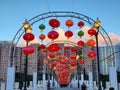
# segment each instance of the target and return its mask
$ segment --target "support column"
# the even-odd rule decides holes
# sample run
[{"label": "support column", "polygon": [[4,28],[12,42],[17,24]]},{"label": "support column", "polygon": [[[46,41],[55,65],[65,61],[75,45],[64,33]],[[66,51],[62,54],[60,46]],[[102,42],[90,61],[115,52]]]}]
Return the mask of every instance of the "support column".
[{"label": "support column", "polygon": [[46,76],[44,72],[43,74],[43,82],[44,90],[46,90]]},{"label": "support column", "polygon": [[7,79],[6,90],[14,90],[15,77],[15,67],[8,67],[7,72]]},{"label": "support column", "polygon": [[37,72],[33,72],[33,90],[37,90]]},{"label": "support column", "polygon": [[93,76],[92,72],[89,72],[89,90],[93,90]]},{"label": "support column", "polygon": [[81,85],[84,81],[84,76],[85,75],[81,74]]},{"label": "support column", "polygon": [[117,67],[111,67],[110,66],[109,71],[110,69],[109,74],[110,86],[115,88],[114,89],[114,90],[118,90],[117,75],[116,68]]}]

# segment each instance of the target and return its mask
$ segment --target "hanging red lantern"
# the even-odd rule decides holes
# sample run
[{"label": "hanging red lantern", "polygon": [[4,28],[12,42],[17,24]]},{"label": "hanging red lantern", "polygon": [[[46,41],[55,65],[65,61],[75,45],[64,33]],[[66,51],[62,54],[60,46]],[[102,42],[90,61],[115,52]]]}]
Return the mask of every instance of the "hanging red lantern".
[{"label": "hanging red lantern", "polygon": [[27,55],[29,55],[33,53],[34,52],[34,48],[31,46],[27,46],[23,48],[23,53]]},{"label": "hanging red lantern", "polygon": [[55,54],[51,53],[50,55],[49,53],[49,58],[54,58],[55,56]]},{"label": "hanging red lantern", "polygon": [[77,52],[77,48],[76,47],[72,47],[71,50],[73,52]]},{"label": "hanging red lantern", "polygon": [[55,44],[52,44],[48,46],[48,50],[51,52],[57,52],[60,48],[60,46],[59,45],[54,43]]},{"label": "hanging red lantern", "polygon": [[95,35],[96,35],[96,30],[92,28],[93,29],[89,29],[88,31],[88,34],[92,36]]},{"label": "hanging red lantern", "polygon": [[56,62],[52,62],[52,66],[55,67],[56,67],[57,63],[56,65]]},{"label": "hanging red lantern", "polygon": [[40,34],[39,39],[41,39],[42,41],[47,37],[43,34]]},{"label": "hanging red lantern", "polygon": [[26,33],[23,35],[23,39],[27,41],[28,42],[34,40],[35,36],[34,38],[34,34],[30,33]]},{"label": "hanging red lantern", "polygon": [[47,64],[47,60],[43,60],[43,64],[46,65]]},{"label": "hanging red lantern", "polygon": [[77,44],[81,49],[84,45],[84,42],[81,40],[77,42]]},{"label": "hanging red lantern", "polygon": [[42,51],[47,47],[43,44],[41,44],[38,46],[39,50],[43,50]]},{"label": "hanging red lantern", "polygon": [[80,65],[83,65],[84,64],[84,60],[82,59],[79,61]]},{"label": "hanging red lantern", "polygon": [[67,20],[65,24],[67,24],[65,25],[69,27],[73,26],[74,22],[71,20]]},{"label": "hanging red lantern", "polygon": [[56,28],[60,26],[60,22],[56,19],[52,19],[49,21],[49,25],[53,28]]},{"label": "hanging red lantern", "polygon": [[70,57],[71,60],[76,60],[76,55],[75,54],[71,54]]},{"label": "hanging red lantern", "polygon": [[78,33],[78,37],[79,35],[81,39],[82,36],[84,36],[84,33],[81,29]]},{"label": "hanging red lantern", "polygon": [[57,39],[59,37],[59,33],[56,31],[50,31],[48,34],[48,38],[52,40]]},{"label": "hanging red lantern", "polygon": [[78,21],[78,25],[80,28],[84,26],[84,22],[80,21],[79,23]]},{"label": "hanging red lantern", "polygon": [[96,52],[94,51],[89,51],[91,52],[87,52],[89,53],[87,54],[90,59],[91,57],[92,61],[96,56]]},{"label": "hanging red lantern", "polygon": [[70,61],[70,65],[73,67],[77,65],[77,62],[75,61],[71,62]]},{"label": "hanging red lantern", "polygon": [[68,39],[73,36],[73,32],[69,30],[65,32],[65,35]]},{"label": "hanging red lantern", "polygon": [[87,44],[89,47],[93,47],[95,44],[95,40],[91,39],[90,38],[87,42]]}]

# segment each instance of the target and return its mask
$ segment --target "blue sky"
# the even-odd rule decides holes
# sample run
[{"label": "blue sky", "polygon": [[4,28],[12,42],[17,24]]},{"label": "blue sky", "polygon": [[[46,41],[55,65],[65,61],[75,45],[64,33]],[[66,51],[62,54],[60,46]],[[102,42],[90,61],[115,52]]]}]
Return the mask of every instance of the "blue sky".
[{"label": "blue sky", "polygon": [[12,40],[14,37],[16,33],[22,25],[25,20],[26,19],[30,19],[33,17],[45,12],[52,11],[72,11],[80,13],[90,17],[95,20],[98,16],[102,23],[102,27],[108,32],[106,33],[113,33],[118,36],[120,36],[120,9],[120,0],[0,0],[0,36],[0,40],[4,41],[5,40]]}]

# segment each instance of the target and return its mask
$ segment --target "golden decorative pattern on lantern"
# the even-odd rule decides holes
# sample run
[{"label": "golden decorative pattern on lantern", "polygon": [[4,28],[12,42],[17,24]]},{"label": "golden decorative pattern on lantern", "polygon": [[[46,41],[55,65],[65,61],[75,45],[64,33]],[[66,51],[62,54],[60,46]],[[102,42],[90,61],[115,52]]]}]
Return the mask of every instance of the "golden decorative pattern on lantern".
[{"label": "golden decorative pattern on lantern", "polygon": [[43,41],[46,37],[44,34],[40,34],[39,37],[39,39]]},{"label": "golden decorative pattern on lantern", "polygon": [[90,38],[87,42],[87,44],[89,47],[93,47],[96,43],[95,44],[95,40],[91,39]]},{"label": "golden decorative pattern on lantern", "polygon": [[99,28],[101,25],[101,21],[97,19],[94,24],[95,29],[96,28]]},{"label": "golden decorative pattern on lantern", "polygon": [[74,22],[71,20],[67,20],[65,24],[66,24],[67,27],[70,27],[74,25]]},{"label": "golden decorative pattern on lantern", "polygon": [[33,53],[35,49],[31,46],[27,46],[23,48],[23,53],[27,55],[29,55]]},{"label": "golden decorative pattern on lantern", "polygon": [[84,22],[80,21],[79,23],[78,21],[78,25],[81,29],[84,25]]},{"label": "golden decorative pattern on lantern", "polygon": [[49,21],[49,25],[53,28],[56,28],[60,26],[60,22],[56,19],[52,19]]},{"label": "golden decorative pattern on lantern", "polygon": [[30,33],[26,33],[23,35],[23,39],[27,41],[28,42],[34,40],[35,36],[34,38],[34,34]]}]

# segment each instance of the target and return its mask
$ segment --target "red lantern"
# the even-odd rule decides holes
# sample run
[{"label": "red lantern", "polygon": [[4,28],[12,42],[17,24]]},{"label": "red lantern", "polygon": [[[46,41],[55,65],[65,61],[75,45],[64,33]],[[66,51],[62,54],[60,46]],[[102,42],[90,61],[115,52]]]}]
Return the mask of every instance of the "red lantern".
[{"label": "red lantern", "polygon": [[27,46],[23,48],[23,50],[24,54],[29,55],[33,53],[34,52],[34,48],[31,46]]},{"label": "red lantern", "polygon": [[52,44],[48,46],[48,50],[51,52],[57,52],[60,48],[61,47],[57,44]]},{"label": "red lantern", "polygon": [[92,36],[95,35],[96,35],[96,30],[94,29],[89,29],[88,32],[88,34]]},{"label": "red lantern", "polygon": [[72,47],[71,50],[73,52],[77,52],[77,48],[76,47]]},{"label": "red lantern", "polygon": [[38,46],[39,50],[43,50],[47,47],[43,44],[41,44]]},{"label": "red lantern", "polygon": [[57,64],[54,62],[52,62],[52,66],[55,67],[56,67]]},{"label": "red lantern", "polygon": [[74,22],[71,20],[67,20],[65,24],[67,24],[65,25],[69,27],[73,26]]},{"label": "red lantern", "polygon": [[53,53],[51,54],[49,54],[49,58],[54,58],[55,56]]},{"label": "red lantern", "polygon": [[83,59],[79,61],[80,65],[83,65],[84,64],[84,60]]},{"label": "red lantern", "polygon": [[70,62],[70,65],[73,67],[77,65],[77,62],[73,61],[75,62]]},{"label": "red lantern", "polygon": [[59,34],[58,32],[54,31],[50,31],[48,34],[48,38],[53,40],[58,38]]},{"label": "red lantern", "polygon": [[49,21],[49,25],[53,28],[56,28],[60,26],[60,22],[56,19],[52,19]]},{"label": "red lantern", "polygon": [[81,40],[77,42],[77,44],[81,49],[84,45],[84,42]]},{"label": "red lantern", "polygon": [[78,25],[80,28],[84,26],[84,22],[80,21],[79,23],[78,21]]},{"label": "red lantern", "polygon": [[30,33],[26,33],[23,35],[23,39],[27,41],[27,42],[31,41],[35,38],[34,35],[35,34]]},{"label": "red lantern", "polygon": [[43,41],[46,37],[44,34],[40,34],[39,38]]},{"label": "red lantern", "polygon": [[71,58],[69,59],[76,60],[76,55],[75,54],[71,54],[70,57]]},{"label": "red lantern", "polygon": [[93,47],[95,44],[95,40],[91,39],[90,38],[87,42],[87,44],[89,47]]},{"label": "red lantern", "polygon": [[65,32],[65,35],[68,39],[73,36],[73,32],[69,30]]},{"label": "red lantern", "polygon": [[88,57],[92,59],[93,60],[96,56],[96,52],[95,51],[92,51],[88,52]]}]

